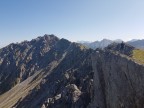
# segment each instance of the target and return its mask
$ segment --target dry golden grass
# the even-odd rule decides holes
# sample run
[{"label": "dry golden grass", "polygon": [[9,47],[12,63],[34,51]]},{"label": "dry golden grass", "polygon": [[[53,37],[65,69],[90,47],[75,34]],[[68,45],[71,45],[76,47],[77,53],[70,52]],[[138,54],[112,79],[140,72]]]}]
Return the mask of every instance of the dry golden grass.
[{"label": "dry golden grass", "polygon": [[136,49],[132,51],[134,52],[133,53],[132,58],[137,62],[141,64],[144,64],[144,50]]},{"label": "dry golden grass", "polygon": [[39,85],[39,84],[41,80],[41,79],[42,78],[38,77],[34,80],[34,79],[37,75],[40,76],[38,75],[42,76],[39,74],[41,72],[37,72],[37,73],[30,77],[28,79],[17,85],[7,92],[1,95],[0,96],[0,108],[12,108],[13,106],[14,105],[21,99],[28,95],[28,93],[38,85]]}]

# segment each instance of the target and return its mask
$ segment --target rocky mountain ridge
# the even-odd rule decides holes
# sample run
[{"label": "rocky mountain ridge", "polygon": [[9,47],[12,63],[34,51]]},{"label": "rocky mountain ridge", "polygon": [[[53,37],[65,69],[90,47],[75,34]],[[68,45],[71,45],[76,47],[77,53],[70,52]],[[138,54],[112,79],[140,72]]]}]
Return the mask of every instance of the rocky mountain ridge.
[{"label": "rocky mountain ridge", "polygon": [[144,108],[143,83],[143,79],[144,65],[136,59],[137,54],[143,54],[143,51],[125,43],[114,43],[103,49],[99,49],[93,50],[86,47],[81,44],[71,42],[65,39],[60,39],[53,35],[44,35],[43,37],[39,37],[30,41],[25,41],[21,43],[15,44],[10,44],[9,46],[5,47],[0,50],[0,104],[0,108]]},{"label": "rocky mountain ridge", "polygon": [[59,107],[57,108],[64,107],[86,107],[90,103],[92,96],[92,87],[93,79],[93,75],[91,62],[90,57],[92,50],[88,49],[81,45],[76,43],[72,43],[67,40],[63,39],[59,39],[52,35],[45,35],[44,37],[40,37],[29,42],[28,41],[18,44],[12,44],[2,49],[0,53],[2,61],[0,66],[2,67],[0,72],[1,78],[0,90],[2,95],[0,97],[0,107],[3,108],[17,107],[18,108],[36,108],[47,107],[54,108]]},{"label": "rocky mountain ridge", "polygon": [[39,37],[29,42],[30,41],[25,41],[19,44],[11,44],[4,48],[0,50],[0,68],[1,72],[0,81],[1,82],[0,87],[0,93],[2,93],[8,90],[12,87],[24,80],[30,76],[34,74],[35,71],[45,68],[44,63],[43,66],[41,62],[42,60],[40,59],[45,59],[45,56],[52,47],[56,44],[59,39],[56,37],[51,35],[49,36],[45,35],[44,37]]},{"label": "rocky mountain ridge", "polygon": [[131,57],[131,54],[127,53],[127,50],[133,50],[134,47],[128,46],[127,45],[118,51],[120,52],[118,54],[117,51],[112,49],[114,48],[112,47],[111,46],[111,50],[99,51],[97,51],[92,55],[94,74],[94,93],[95,95],[93,103],[91,105],[92,108],[143,108],[144,106],[144,97],[143,93],[144,87],[143,81],[144,83],[144,65],[136,63]]}]

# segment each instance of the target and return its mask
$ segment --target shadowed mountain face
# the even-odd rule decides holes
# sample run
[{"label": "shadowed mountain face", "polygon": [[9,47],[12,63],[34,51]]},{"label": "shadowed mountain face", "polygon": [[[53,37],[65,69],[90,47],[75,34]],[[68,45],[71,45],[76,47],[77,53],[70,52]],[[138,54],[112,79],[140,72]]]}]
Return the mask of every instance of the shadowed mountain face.
[{"label": "shadowed mountain face", "polygon": [[144,74],[143,76],[144,68],[144,56],[144,51],[136,48],[130,45],[123,43],[114,43],[110,45],[102,50],[99,49],[95,50],[89,49],[82,45],[77,43],[73,43],[65,39],[60,39],[53,35],[44,35],[43,37],[39,37],[30,41],[25,41],[21,43],[17,44],[10,44],[9,46],[5,47],[0,50],[0,108],[144,108],[144,98],[143,94],[144,88]]}]

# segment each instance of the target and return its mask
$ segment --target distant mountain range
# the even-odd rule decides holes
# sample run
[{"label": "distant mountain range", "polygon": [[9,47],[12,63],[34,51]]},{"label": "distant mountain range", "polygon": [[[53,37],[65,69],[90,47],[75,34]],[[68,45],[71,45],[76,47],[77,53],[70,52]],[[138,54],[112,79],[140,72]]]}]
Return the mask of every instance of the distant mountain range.
[{"label": "distant mountain range", "polygon": [[132,41],[128,41],[127,43],[137,48],[144,49],[144,39],[142,40],[137,40],[133,41],[132,39]]},{"label": "distant mountain range", "polygon": [[[95,49],[98,48],[102,48],[102,49],[113,43],[121,43],[124,41],[120,39],[115,40],[103,39],[104,40],[91,42],[85,41],[78,41],[78,43],[80,43],[84,45],[89,48]],[[130,41],[128,41],[124,43],[128,43],[128,44],[140,49],[144,49],[144,38],[143,40],[133,39]]]}]

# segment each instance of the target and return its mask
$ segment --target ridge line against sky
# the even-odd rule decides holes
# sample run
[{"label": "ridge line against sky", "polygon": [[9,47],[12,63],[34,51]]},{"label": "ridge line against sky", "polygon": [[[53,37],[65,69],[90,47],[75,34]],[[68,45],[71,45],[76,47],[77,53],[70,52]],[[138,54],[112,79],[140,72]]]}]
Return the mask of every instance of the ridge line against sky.
[{"label": "ridge line against sky", "polygon": [[54,34],[59,37],[67,39],[71,41],[82,41],[80,40],[88,41],[92,41],[101,40],[104,38],[113,40],[117,39],[121,39],[125,41],[133,39],[143,39],[144,35],[144,1],[142,0],[88,0],[59,0],[61,1],[55,0],[22,0],[24,1],[16,0],[0,0],[0,11],[1,15],[0,20],[0,46],[7,45],[13,42],[20,42],[24,40],[30,40],[48,33],[49,34]]}]

